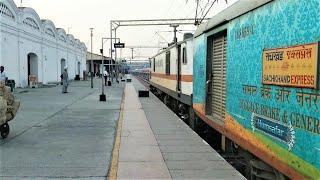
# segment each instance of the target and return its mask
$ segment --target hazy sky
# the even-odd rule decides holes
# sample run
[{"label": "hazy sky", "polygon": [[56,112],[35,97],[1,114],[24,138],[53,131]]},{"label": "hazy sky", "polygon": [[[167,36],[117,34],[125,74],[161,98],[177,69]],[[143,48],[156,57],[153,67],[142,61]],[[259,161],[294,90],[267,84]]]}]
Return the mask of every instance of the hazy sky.
[{"label": "hazy sky", "polygon": [[[63,28],[68,31],[87,45],[89,51],[90,49],[90,33],[89,28],[94,27],[93,50],[97,54],[101,46],[101,38],[110,36],[109,28],[110,20],[129,19],[143,19],[176,18],[194,18],[196,6],[195,0],[110,0],[23,0],[22,6],[35,8],[41,19],[48,19],[52,20],[57,28]],[[172,28],[161,26],[155,27],[121,27],[117,32],[117,36],[121,38],[121,41],[126,43],[126,45],[152,45],[157,46],[162,42],[164,42],[163,38],[170,42],[173,38],[173,32],[162,32],[165,31],[172,31]],[[219,0],[218,3],[213,6],[207,17],[210,17],[238,0],[229,0],[227,5],[225,0]],[[144,50],[135,49],[135,55],[147,56],[151,56],[157,51]],[[190,26],[188,27],[180,27],[181,30],[194,30],[195,26]],[[130,56],[129,50],[123,50],[122,55],[124,57]],[[110,43],[107,43],[105,47],[105,53],[109,49]],[[14,0],[18,7],[20,5],[20,0]],[[208,0],[202,0],[202,4],[203,8]]]}]

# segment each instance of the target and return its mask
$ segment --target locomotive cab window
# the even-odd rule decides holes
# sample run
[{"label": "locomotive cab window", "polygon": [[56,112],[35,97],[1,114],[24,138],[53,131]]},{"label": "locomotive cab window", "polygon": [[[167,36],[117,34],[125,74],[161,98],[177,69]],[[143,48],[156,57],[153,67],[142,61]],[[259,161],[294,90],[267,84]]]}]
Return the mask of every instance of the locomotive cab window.
[{"label": "locomotive cab window", "polygon": [[170,75],[170,51],[167,51],[166,54],[166,70],[165,68],[166,71],[166,75]]},{"label": "locomotive cab window", "polygon": [[182,60],[183,64],[187,64],[187,52],[185,46],[182,51]]}]

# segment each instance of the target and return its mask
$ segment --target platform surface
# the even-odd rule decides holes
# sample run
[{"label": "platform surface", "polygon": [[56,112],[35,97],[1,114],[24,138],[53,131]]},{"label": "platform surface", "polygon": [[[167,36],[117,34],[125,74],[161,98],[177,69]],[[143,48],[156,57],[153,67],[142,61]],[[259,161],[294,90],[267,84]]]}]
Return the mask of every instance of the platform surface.
[{"label": "platform surface", "polygon": [[137,94],[139,90],[146,89],[134,76],[131,83],[126,85],[125,91],[124,114],[121,138],[118,172],[118,179],[231,179],[246,179],[227,162],[212,148],[177,116],[156,97],[151,92],[149,98],[138,98]]},{"label": "platform surface", "polygon": [[154,136],[153,132],[150,127],[148,121],[144,112],[142,108],[134,88],[132,84],[127,84],[125,90],[125,98],[123,112],[123,122],[122,127],[120,149],[118,167],[118,179],[170,179],[170,175],[162,156],[160,149]]},{"label": "platform surface", "polygon": [[120,106],[125,83],[119,84],[115,84],[111,87],[106,87],[107,102],[99,102],[99,96],[101,92],[101,79],[94,79],[94,88],[90,89],[90,81],[82,81],[74,82],[70,85],[68,94],[61,94],[61,86],[51,88],[27,89],[16,94],[17,99],[21,100],[21,106],[16,118],[10,122],[11,131],[8,138],[4,140],[0,139],[0,180],[8,180],[24,179],[28,180],[39,179],[106,179],[112,153],[117,122],[119,118]]}]

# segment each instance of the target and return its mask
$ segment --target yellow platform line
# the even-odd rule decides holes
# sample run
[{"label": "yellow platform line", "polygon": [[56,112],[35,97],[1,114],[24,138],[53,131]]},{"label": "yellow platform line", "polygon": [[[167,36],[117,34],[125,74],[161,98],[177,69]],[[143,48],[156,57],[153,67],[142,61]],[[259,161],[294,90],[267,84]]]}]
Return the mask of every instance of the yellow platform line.
[{"label": "yellow platform line", "polygon": [[117,178],[118,164],[119,157],[119,153],[121,140],[121,135],[123,120],[123,116],[125,97],[125,92],[124,90],[123,94],[120,111],[119,118],[117,126],[117,130],[116,137],[114,144],[114,148],[113,148],[111,164],[110,169],[108,174],[107,179],[114,180],[118,179]]}]

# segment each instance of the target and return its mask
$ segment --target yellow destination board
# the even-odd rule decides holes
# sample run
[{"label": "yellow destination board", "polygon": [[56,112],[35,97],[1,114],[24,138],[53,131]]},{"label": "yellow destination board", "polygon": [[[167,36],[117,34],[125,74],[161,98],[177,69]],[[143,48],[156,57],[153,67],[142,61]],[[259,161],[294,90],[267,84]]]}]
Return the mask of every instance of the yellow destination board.
[{"label": "yellow destination board", "polygon": [[263,84],[272,85],[286,86],[308,88],[312,88],[317,89],[318,58],[318,43],[311,43],[313,44],[308,44],[276,49],[268,49],[263,51],[263,73],[262,82]]}]

